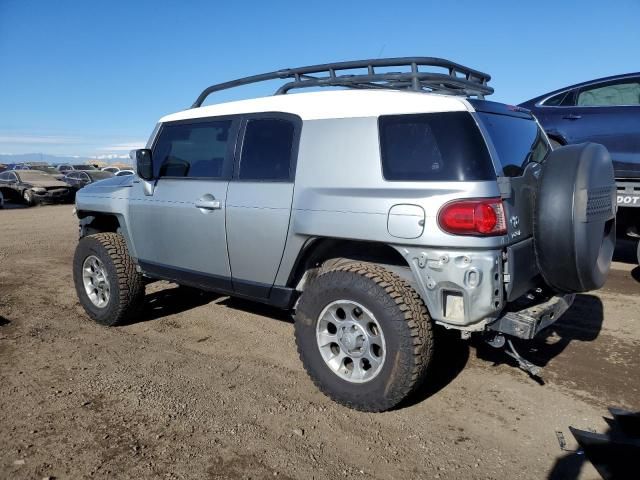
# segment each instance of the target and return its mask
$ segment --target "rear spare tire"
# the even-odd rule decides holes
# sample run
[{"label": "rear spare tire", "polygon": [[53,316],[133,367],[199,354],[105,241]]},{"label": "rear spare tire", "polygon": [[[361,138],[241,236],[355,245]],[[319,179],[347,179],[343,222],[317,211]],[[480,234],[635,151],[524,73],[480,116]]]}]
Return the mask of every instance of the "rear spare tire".
[{"label": "rear spare tire", "polygon": [[606,148],[598,144],[587,143],[562,147],[550,153],[543,166],[536,196],[534,219],[534,241],[537,263],[543,278],[553,288],[561,292],[570,293],[584,292],[602,287],[609,271],[615,245],[616,188],[613,168],[610,156]]}]

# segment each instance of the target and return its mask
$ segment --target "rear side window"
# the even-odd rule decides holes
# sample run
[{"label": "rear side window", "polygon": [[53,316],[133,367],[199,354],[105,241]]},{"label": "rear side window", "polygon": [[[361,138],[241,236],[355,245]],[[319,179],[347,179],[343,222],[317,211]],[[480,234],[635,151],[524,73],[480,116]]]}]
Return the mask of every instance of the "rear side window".
[{"label": "rear side window", "polygon": [[445,112],[424,114],[380,116],[379,123],[382,164],[384,179],[394,181],[470,181],[495,179],[495,172],[486,146],[482,136],[469,112]]},{"label": "rear side window", "polygon": [[640,80],[628,81],[601,86],[582,89],[578,96],[578,106],[615,106],[640,105]]},{"label": "rear side window", "polygon": [[159,166],[158,177],[215,178],[228,177],[230,169],[227,152],[232,120],[220,120],[216,121],[182,124],[164,125],[153,152],[154,164]]},{"label": "rear side window", "polygon": [[551,149],[538,125],[534,120],[506,115],[478,112],[479,118],[488,131],[500,161],[505,176],[513,177],[522,175],[525,167],[531,161],[541,163],[545,158]]},{"label": "rear side window", "polygon": [[286,181],[291,179],[292,152],[294,137],[294,124],[288,120],[280,119],[252,119],[247,122],[241,154],[238,178],[244,180]]}]

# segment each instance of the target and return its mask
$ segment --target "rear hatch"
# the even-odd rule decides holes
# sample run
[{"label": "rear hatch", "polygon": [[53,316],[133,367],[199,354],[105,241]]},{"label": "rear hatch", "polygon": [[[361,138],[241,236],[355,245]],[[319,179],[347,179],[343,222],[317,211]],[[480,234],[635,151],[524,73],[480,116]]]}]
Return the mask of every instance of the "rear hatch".
[{"label": "rear hatch", "polygon": [[525,109],[487,101],[471,100],[477,120],[483,132],[498,172],[498,180],[505,210],[508,236],[507,261],[507,293],[509,301],[516,298],[537,284],[539,273],[535,259],[533,240],[533,221],[536,192],[543,162],[551,151],[547,138],[533,116]]},{"label": "rear hatch", "polygon": [[483,132],[498,172],[498,178],[507,216],[509,244],[515,243],[531,237],[533,233],[533,218],[535,193],[542,163],[550,152],[551,148],[545,135],[533,116],[526,110],[521,108],[488,101],[470,100],[476,111],[476,117]]}]

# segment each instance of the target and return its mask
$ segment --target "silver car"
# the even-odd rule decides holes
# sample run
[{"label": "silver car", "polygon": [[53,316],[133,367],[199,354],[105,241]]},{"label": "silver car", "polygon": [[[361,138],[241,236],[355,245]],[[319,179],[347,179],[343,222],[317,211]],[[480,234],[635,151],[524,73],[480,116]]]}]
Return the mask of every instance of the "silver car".
[{"label": "silver car", "polygon": [[[104,325],[136,320],[144,300],[145,282],[161,279],[278,306],[294,312],[296,341],[303,365],[318,388],[339,403],[367,412],[392,409],[429,378],[427,368],[433,355],[436,328],[457,330],[464,339],[479,335],[496,348],[506,346],[522,368],[537,374],[537,368],[516,353],[509,338],[530,339],[569,309],[575,293],[601,288],[609,269],[615,241],[615,186],[611,161],[605,148],[594,143],[552,149],[537,121],[525,109],[483,100],[491,92],[488,75],[443,59],[414,57],[347,62],[276,71],[208,87],[190,109],[161,118],[145,149],[132,152],[138,175],[112,178],[83,188],[76,196],[81,235],[72,267],[78,296],[89,317]],[[202,106],[209,94],[239,85],[280,78],[284,83],[275,96]],[[343,89],[287,95],[288,90],[328,86]]]}]

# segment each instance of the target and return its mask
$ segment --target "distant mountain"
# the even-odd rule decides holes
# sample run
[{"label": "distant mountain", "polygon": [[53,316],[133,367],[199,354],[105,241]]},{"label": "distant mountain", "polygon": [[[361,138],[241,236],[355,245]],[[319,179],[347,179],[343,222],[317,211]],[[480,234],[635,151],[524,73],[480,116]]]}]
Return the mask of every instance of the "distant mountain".
[{"label": "distant mountain", "polygon": [[95,162],[96,161],[108,163],[131,163],[128,154],[111,154],[99,155],[94,157],[82,156],[63,156],[40,153],[28,153],[26,154],[0,154],[0,162],[5,164],[10,163],[41,162],[47,162],[52,164],[69,163],[74,163],[78,164]]}]

